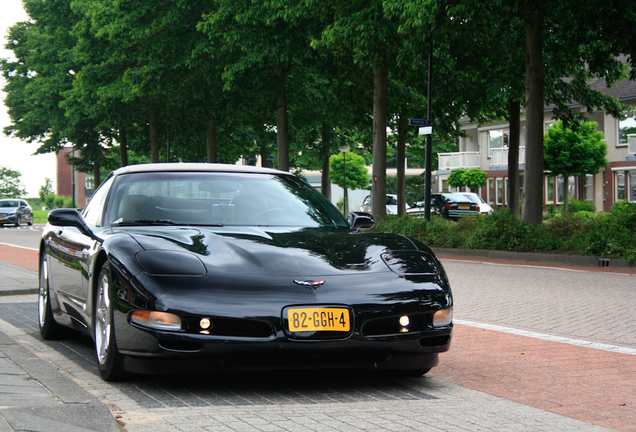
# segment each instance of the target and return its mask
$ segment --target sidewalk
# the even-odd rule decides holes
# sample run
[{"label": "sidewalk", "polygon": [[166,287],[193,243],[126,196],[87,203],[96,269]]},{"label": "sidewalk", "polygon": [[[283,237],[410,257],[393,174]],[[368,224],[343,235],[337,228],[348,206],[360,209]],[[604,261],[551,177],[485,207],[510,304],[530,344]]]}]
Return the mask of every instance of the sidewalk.
[{"label": "sidewalk", "polygon": [[0,432],[11,431],[75,432],[86,431],[122,431],[108,408],[78,385],[68,376],[57,370],[54,366],[20,346],[8,335],[0,330]]},{"label": "sidewalk", "polygon": [[[94,431],[122,431],[107,406],[102,403],[74,382],[71,377],[59,371],[54,365],[35,355],[15,342],[10,336],[0,330],[0,432],[18,431],[67,432]],[[38,293],[37,268],[37,251],[0,245],[0,255],[4,261],[0,261],[0,296],[34,294]]]}]

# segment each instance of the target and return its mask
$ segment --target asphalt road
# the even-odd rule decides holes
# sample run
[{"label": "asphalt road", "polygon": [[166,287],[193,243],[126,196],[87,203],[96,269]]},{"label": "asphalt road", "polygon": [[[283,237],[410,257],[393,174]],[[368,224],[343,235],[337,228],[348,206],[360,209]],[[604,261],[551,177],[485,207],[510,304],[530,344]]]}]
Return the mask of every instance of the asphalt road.
[{"label": "asphalt road", "polygon": [[[521,430],[525,431],[602,430],[597,425],[623,430],[635,423],[611,423],[617,418],[633,418],[636,401],[633,394],[634,384],[627,388],[627,398],[596,409],[593,416],[589,415],[589,400],[599,400],[598,392],[620,393],[620,384],[599,376],[597,363],[633,362],[636,347],[636,276],[631,275],[524,266],[497,265],[470,261],[443,260],[455,297],[455,319],[459,322],[451,351],[441,356],[440,365],[424,377],[411,379],[364,373],[253,373],[164,377],[143,377],[123,383],[110,384],[102,381],[97,374],[91,340],[87,338],[65,341],[42,341],[37,331],[35,295],[0,298],[0,329],[25,347],[50,361],[86,390],[108,405],[127,431],[228,430],[262,431],[347,430],[385,431],[390,430]],[[582,378],[564,382],[562,390],[552,384],[575,367],[567,361],[589,352],[593,353],[596,375],[593,384],[583,390]],[[37,229],[0,229],[0,243],[36,249],[40,238]],[[571,400],[565,404],[560,389],[565,395],[590,396],[581,403]],[[636,374],[622,366],[620,378],[635,382]],[[542,399],[537,402],[514,397],[514,391],[523,396],[539,393]],[[516,378],[511,392],[510,376],[534,376],[528,383]],[[529,362],[525,352],[539,356],[538,362]],[[536,389],[544,374],[544,387]],[[610,357],[599,360],[598,351]],[[515,352],[505,353],[507,347],[514,347]],[[601,419],[600,409],[607,414],[605,420]],[[489,358],[493,353],[505,358]],[[617,413],[615,405],[625,408]],[[580,348],[587,344],[595,348]],[[624,415],[629,408],[631,417]],[[514,362],[515,369],[507,369]]]}]

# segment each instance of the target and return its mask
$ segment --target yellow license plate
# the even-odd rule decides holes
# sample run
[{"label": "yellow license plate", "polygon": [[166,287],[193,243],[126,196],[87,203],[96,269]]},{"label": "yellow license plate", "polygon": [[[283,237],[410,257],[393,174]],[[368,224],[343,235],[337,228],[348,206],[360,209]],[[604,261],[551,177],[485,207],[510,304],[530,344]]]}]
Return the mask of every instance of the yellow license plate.
[{"label": "yellow license plate", "polygon": [[470,206],[460,206],[462,205],[458,206],[458,209],[465,210],[469,210],[470,208]]},{"label": "yellow license plate", "polygon": [[296,308],[292,309],[288,309],[287,314],[289,331],[293,332],[316,331],[339,331],[346,332],[350,331],[350,321],[349,310],[345,308]]}]

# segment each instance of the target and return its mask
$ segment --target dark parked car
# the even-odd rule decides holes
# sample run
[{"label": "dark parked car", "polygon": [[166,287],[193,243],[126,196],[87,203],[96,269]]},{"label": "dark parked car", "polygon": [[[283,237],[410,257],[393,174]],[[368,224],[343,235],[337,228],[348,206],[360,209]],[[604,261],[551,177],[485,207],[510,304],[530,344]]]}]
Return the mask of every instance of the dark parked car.
[{"label": "dark parked car", "polygon": [[18,199],[0,199],[0,226],[7,224],[11,224],[17,227],[22,223],[25,223],[29,225],[33,225],[33,214],[32,209],[28,203],[24,200]]},{"label": "dark parked car", "polygon": [[346,218],[311,186],[292,174],[269,169],[217,164],[150,164],[119,168],[104,181],[81,214],[74,209],[51,210],[40,248],[39,327],[44,339],[64,337],[70,328],[89,334],[95,341],[98,369],[105,380],[121,379],[126,372],[145,373],[187,372],[202,373],[249,369],[330,368],[360,368],[398,370],[421,375],[438,363],[438,353],[449,350],[452,331],[452,294],[445,271],[433,252],[422,242],[399,235],[360,231],[373,225],[371,215],[353,212]]},{"label": "dark parked car", "polygon": [[[472,202],[469,198],[459,194],[453,193],[433,193],[431,196],[431,213],[439,214],[448,219],[457,221],[459,218],[474,215],[480,215],[481,213],[479,204]],[[412,208],[407,210],[407,214],[412,215],[424,215],[425,211],[425,198],[422,199],[412,206]]]}]

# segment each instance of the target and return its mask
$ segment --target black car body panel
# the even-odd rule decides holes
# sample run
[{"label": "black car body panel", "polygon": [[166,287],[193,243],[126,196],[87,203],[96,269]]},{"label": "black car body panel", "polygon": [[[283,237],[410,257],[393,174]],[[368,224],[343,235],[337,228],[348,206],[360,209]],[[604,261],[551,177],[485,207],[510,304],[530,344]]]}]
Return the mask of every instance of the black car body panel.
[{"label": "black car body panel", "polygon": [[[110,223],[107,216],[121,170],[107,181],[113,190],[94,197],[103,201],[103,213],[95,217],[90,203],[83,215],[91,236],[80,227],[49,225],[44,229],[41,256],[46,258],[52,312],[56,322],[93,334],[97,312],[95,304],[97,277],[105,262],[111,275],[109,290],[112,294],[114,337],[126,370],[136,372],[206,371],[240,369],[354,367],[425,370],[436,365],[439,353],[449,349],[453,322],[438,326],[432,324],[435,312],[452,309],[452,296],[449,283],[441,263],[427,246],[418,241],[399,235],[360,231],[347,226],[343,215],[335,226],[298,226],[258,224],[197,226],[183,224]],[[288,320],[300,309],[328,317],[333,310],[345,316],[351,325],[347,331],[329,330],[292,331]],[[180,317],[181,327],[178,331],[149,328],[131,320],[133,311],[162,311]],[[229,168],[208,165],[197,170],[225,170]],[[408,325],[399,324],[400,317],[409,317]],[[189,362],[204,369],[184,367]],[[276,171],[275,176],[290,176]]]}]

